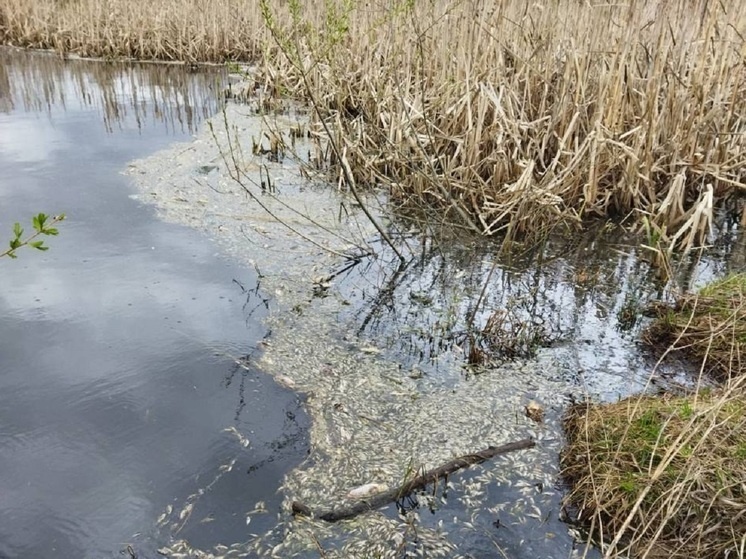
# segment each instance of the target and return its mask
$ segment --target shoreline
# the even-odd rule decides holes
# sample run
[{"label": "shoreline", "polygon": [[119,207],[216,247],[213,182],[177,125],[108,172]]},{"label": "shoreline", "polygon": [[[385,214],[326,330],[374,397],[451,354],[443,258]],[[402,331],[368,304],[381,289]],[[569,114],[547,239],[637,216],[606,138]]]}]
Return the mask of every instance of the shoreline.
[{"label": "shoreline", "polygon": [[[416,379],[381,355],[381,350],[350,336],[336,318],[350,304],[331,287],[326,297],[314,297],[314,285],[332,269],[337,258],[311,246],[265,216],[262,209],[252,205],[227,177],[205,126],[193,144],[178,146],[132,165],[129,172],[139,184],[144,202],[154,203],[165,219],[204,230],[235,258],[258,268],[263,286],[276,302],[267,322],[272,333],[257,365],[281,384],[307,394],[306,407],[311,418],[311,455],[305,465],[289,474],[285,485],[286,515],[276,531],[254,542],[252,553],[280,553],[276,546],[291,555],[311,545],[316,537],[330,537],[351,553],[353,548],[382,546],[381,530],[393,537],[407,528],[403,522],[378,512],[352,522],[354,530],[292,520],[289,505],[294,500],[320,505],[342,499],[353,487],[372,482],[392,484],[403,476],[410,462],[430,467],[485,446],[531,436],[540,443],[521,457],[504,457],[472,479],[452,482],[469,502],[475,502],[488,485],[499,482],[522,494],[513,477],[529,476],[549,489],[557,472],[555,459],[561,434],[557,413],[550,413],[540,429],[529,418],[515,422],[527,400],[527,383],[535,386],[529,393],[549,407],[560,408],[564,390],[540,372],[545,369],[533,361],[510,365],[460,384],[457,390],[440,385],[438,379]],[[259,182],[259,169],[266,165],[284,201],[303,209],[335,233],[362,241],[376,232],[352,206],[343,225],[335,224],[338,213],[329,203],[330,186],[305,185],[296,170],[269,161],[259,165],[250,160],[241,165]],[[352,246],[304,221],[279,204],[271,208],[319,242],[339,252]],[[230,130],[240,130],[247,145],[260,120],[245,105],[227,105]],[[419,528],[420,537],[432,544],[434,556],[450,557],[454,549],[436,527],[425,525]],[[194,169],[207,165],[218,165],[208,174],[209,185],[195,186]],[[528,491],[522,498],[556,505],[559,493],[548,491],[543,496]],[[225,130],[214,131],[219,140],[225,141]],[[465,514],[486,513],[478,508]],[[292,524],[287,536],[276,540]],[[147,182],[157,176],[157,184]]]}]

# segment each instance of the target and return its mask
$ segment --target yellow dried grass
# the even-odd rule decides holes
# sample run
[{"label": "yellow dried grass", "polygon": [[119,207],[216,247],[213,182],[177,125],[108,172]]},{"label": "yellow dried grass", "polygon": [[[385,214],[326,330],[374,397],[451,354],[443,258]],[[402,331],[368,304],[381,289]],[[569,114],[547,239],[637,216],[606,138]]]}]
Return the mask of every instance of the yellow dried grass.
[{"label": "yellow dried grass", "polygon": [[119,58],[124,57],[145,60],[204,62],[256,59],[260,52],[262,21],[257,2],[252,0],[106,0],[4,0],[0,6],[0,42],[26,48],[51,49],[87,57]]},{"label": "yellow dried grass", "polygon": [[341,147],[357,182],[387,186],[402,204],[433,204],[480,233],[520,238],[554,229],[574,230],[596,217],[627,217],[635,225],[645,218],[663,231],[669,244],[687,248],[703,242],[713,226],[715,208],[724,197],[746,189],[744,137],[745,130],[746,68],[743,57],[746,8],[737,0],[714,3],[684,0],[595,5],[569,0],[530,5],[518,0],[489,3],[476,0],[459,2],[401,3],[387,13],[368,3],[364,9],[351,8],[344,22],[344,36],[336,42],[319,40],[333,35],[328,22],[319,23],[305,10],[294,24],[276,24],[275,35],[291,63],[276,58],[265,61],[277,75],[303,74],[301,93],[316,96],[322,117],[333,126],[335,142]]},{"label": "yellow dried grass", "polygon": [[738,0],[668,0],[601,3],[561,0],[530,4],[522,0],[484,1],[328,0],[324,3],[271,0],[108,0],[7,0],[0,5],[0,42],[97,56],[200,61],[244,60],[258,62],[271,91],[313,99],[320,119],[339,149],[329,161],[346,180],[388,188],[394,201],[408,206],[437,208],[445,218],[479,233],[519,240],[553,231],[575,231],[596,218],[617,218],[658,231],[663,245],[687,248],[703,243],[714,224],[716,210],[725,197],[746,191],[746,4]]}]

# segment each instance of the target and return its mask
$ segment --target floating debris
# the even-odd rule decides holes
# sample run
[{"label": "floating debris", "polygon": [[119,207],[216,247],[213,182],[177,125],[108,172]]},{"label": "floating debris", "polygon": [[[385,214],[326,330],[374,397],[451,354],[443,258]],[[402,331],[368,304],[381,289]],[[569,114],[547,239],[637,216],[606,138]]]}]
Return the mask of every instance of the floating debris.
[{"label": "floating debris", "polygon": [[[250,440],[242,434],[233,426],[223,429],[223,432],[228,432],[235,435],[238,440],[240,445],[245,448],[248,448],[250,444]],[[230,469],[227,470],[230,471]]]},{"label": "floating debris", "polygon": [[531,400],[525,407],[525,413],[528,418],[538,423],[542,423],[544,416],[544,408],[540,404],[533,400]]}]

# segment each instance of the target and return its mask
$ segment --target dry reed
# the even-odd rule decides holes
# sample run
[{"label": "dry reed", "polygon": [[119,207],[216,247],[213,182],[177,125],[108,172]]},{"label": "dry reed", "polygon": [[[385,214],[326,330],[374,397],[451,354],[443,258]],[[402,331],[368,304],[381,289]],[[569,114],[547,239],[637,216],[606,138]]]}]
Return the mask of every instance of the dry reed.
[{"label": "dry reed", "polygon": [[437,205],[446,215],[483,234],[504,233],[510,240],[554,229],[575,230],[595,217],[619,217],[639,225],[644,217],[665,244],[688,248],[704,241],[713,226],[714,208],[722,199],[744,189],[746,73],[744,63],[745,4],[736,0],[715,3],[685,0],[596,5],[569,0],[530,5],[516,0],[493,3],[478,1],[401,3],[385,12],[372,4],[318,23],[306,10],[288,27],[274,22],[274,35],[288,57],[265,61],[274,76],[295,76],[302,94],[312,95],[339,148],[334,164],[351,169],[357,182],[389,187],[394,199],[410,205]]},{"label": "dry reed", "polygon": [[607,558],[616,556],[716,559],[746,557],[746,396],[744,382],[737,382],[725,389],[682,397],[634,397],[612,405],[578,404],[570,409],[564,423],[569,442],[562,454],[563,477],[573,486],[567,500],[573,517],[588,528],[593,539],[601,545]]},{"label": "dry reed", "polygon": [[89,57],[198,62],[223,62],[227,60],[256,60],[261,52],[262,34],[262,21],[257,2],[253,0],[107,0],[4,0],[0,5],[0,43],[28,48],[47,49]]},{"label": "dry reed", "polygon": [[386,187],[401,205],[437,207],[443,217],[483,234],[503,234],[509,241],[555,231],[575,231],[596,217],[625,219],[636,227],[645,222],[652,247],[690,247],[704,242],[711,231],[717,206],[727,197],[746,191],[746,42],[746,4],[738,0],[680,0],[597,4],[570,0],[530,4],[521,0],[393,1],[301,3],[296,0],[199,0],[154,2],[114,0],[7,0],[0,8],[0,42],[92,55],[174,60],[249,60],[258,62],[271,92],[301,96],[314,102],[322,136],[330,135],[335,147],[329,160],[344,182]]}]

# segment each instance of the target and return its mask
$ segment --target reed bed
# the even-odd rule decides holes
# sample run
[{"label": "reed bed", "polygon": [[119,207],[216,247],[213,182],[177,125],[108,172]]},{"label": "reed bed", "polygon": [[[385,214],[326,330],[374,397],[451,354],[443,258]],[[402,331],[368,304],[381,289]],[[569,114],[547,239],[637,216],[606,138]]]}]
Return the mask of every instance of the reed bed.
[{"label": "reed bed", "polygon": [[313,96],[337,147],[330,158],[359,183],[385,185],[403,205],[436,205],[447,217],[483,234],[503,234],[510,240],[554,230],[573,231],[597,217],[627,219],[630,224],[647,224],[651,248],[678,246],[688,248],[705,241],[714,224],[714,209],[727,197],[744,190],[745,143],[744,3],[737,1],[714,3],[701,1],[637,2],[598,5],[562,0],[539,4],[508,0],[497,3],[474,1],[401,4],[393,17],[372,9],[351,11],[342,24],[324,22],[310,39],[308,19],[304,16],[288,29],[275,25],[275,36],[289,57],[291,72],[275,69],[275,76],[299,72],[302,91]]},{"label": "reed bed", "polygon": [[742,378],[724,389],[677,397],[635,397],[613,404],[578,404],[571,408],[564,421],[568,442],[561,456],[564,478],[573,485],[567,501],[573,517],[589,529],[591,536],[602,548],[605,557],[650,557],[716,559],[746,557],[746,407],[746,379]]},{"label": "reed bed", "polygon": [[340,184],[384,187],[401,206],[437,209],[442,220],[459,224],[477,233],[520,240],[554,231],[576,231],[595,218],[615,218],[646,231],[650,248],[657,251],[703,244],[713,229],[717,209],[728,199],[746,192],[746,4],[738,0],[669,0],[602,3],[561,0],[531,4],[520,0],[369,1],[329,0],[324,3],[270,0],[198,0],[151,2],[140,0],[7,0],[0,8],[0,41],[17,45],[56,49],[85,55],[208,61],[237,60],[257,62],[269,92],[306,98],[314,106],[322,147]]},{"label": "reed bed", "polygon": [[250,0],[4,0],[0,5],[0,43],[28,48],[47,49],[88,57],[197,62],[223,62],[227,60],[256,60],[260,55],[263,36],[261,15],[256,1]]},{"label": "reed bed", "polygon": [[658,306],[656,310],[658,316],[644,334],[645,341],[652,346],[664,348],[668,351],[683,351],[695,359],[703,369],[721,380],[727,380],[731,375],[740,376],[746,374],[746,273],[735,273],[711,283],[694,294],[683,294],[672,307]]}]

